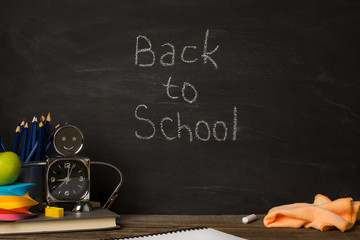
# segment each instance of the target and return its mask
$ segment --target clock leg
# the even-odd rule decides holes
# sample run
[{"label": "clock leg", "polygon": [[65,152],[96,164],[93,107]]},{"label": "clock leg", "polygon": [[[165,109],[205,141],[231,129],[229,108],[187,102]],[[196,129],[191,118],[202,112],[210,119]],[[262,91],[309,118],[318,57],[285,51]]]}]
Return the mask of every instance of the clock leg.
[{"label": "clock leg", "polygon": [[88,212],[92,211],[92,208],[89,202],[90,201],[79,201],[81,202],[76,202],[76,204],[74,206],[72,211],[77,212]]}]

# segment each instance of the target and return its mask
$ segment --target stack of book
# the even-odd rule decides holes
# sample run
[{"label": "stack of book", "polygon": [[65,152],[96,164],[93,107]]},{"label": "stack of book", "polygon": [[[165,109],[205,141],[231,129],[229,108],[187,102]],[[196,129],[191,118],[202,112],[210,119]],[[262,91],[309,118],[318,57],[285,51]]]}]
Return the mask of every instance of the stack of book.
[{"label": "stack of book", "polygon": [[36,184],[30,183],[15,183],[10,185],[0,186],[0,235],[36,233],[58,232],[79,231],[112,229],[120,227],[117,222],[119,215],[110,211],[110,210],[99,207],[89,212],[79,212],[65,211],[63,217],[58,218],[48,217],[42,212],[33,213],[29,211],[29,208],[38,204],[38,202],[32,199],[29,195],[29,190]]},{"label": "stack of book", "polygon": [[23,219],[35,216],[36,214],[29,212],[29,208],[38,204],[38,202],[32,199],[29,195],[29,190],[36,184],[30,183],[15,183],[10,185],[0,186],[0,221],[14,221]]},{"label": "stack of book", "polygon": [[58,218],[54,218],[45,216],[44,213],[39,213],[34,217],[10,222],[8,221],[0,221],[0,235],[18,234],[39,233],[59,232],[80,231],[98,230],[113,229],[120,227],[117,222],[118,215],[114,213],[107,209],[101,208],[97,208],[92,211],[88,212],[80,212],[64,211],[64,217]]}]

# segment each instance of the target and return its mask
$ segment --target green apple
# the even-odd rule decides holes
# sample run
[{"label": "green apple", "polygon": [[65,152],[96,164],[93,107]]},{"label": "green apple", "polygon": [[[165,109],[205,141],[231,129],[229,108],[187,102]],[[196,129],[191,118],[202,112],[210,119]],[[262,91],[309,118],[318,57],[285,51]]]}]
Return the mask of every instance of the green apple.
[{"label": "green apple", "polygon": [[0,155],[0,186],[5,185],[11,184],[11,183],[15,182],[19,175],[21,170],[21,162],[19,156],[13,152],[9,151],[5,152],[1,152]]}]

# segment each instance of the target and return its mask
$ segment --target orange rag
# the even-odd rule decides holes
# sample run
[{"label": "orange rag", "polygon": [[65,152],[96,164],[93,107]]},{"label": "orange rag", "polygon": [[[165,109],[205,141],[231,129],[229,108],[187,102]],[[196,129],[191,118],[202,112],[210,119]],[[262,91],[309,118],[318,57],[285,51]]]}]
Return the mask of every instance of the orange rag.
[{"label": "orange rag", "polygon": [[352,198],[343,198],[332,201],[327,197],[317,193],[313,204],[305,203],[297,203],[271,208],[264,219],[264,225],[267,227],[285,227],[298,228],[302,227],[311,228],[315,228],[324,231],[331,229],[337,228],[343,232],[353,227],[356,221],[360,219],[360,201],[352,201]]}]

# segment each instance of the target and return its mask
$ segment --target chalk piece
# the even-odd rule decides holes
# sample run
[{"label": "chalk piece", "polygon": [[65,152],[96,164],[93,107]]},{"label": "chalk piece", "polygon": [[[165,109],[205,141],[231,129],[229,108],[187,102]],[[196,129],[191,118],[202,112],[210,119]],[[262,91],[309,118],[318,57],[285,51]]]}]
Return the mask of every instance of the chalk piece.
[{"label": "chalk piece", "polygon": [[49,217],[58,218],[63,217],[64,215],[64,208],[52,207],[48,207],[46,208],[45,209],[45,216]]},{"label": "chalk piece", "polygon": [[245,224],[255,221],[257,218],[258,217],[254,214],[250,214],[252,215],[249,215],[245,217],[242,218],[242,222]]}]

